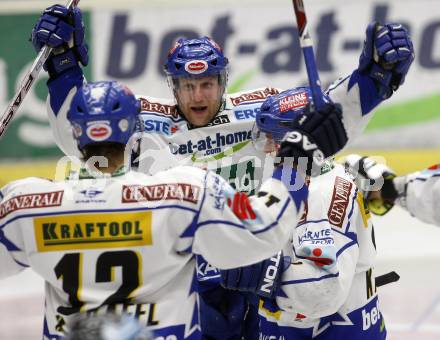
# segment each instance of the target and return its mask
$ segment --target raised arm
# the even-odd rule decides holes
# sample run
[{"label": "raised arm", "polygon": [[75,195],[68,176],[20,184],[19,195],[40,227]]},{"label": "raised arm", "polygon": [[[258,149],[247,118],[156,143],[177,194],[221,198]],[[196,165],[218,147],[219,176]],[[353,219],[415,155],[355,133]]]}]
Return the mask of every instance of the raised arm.
[{"label": "raised arm", "polygon": [[88,48],[85,39],[85,30],[81,12],[79,8],[68,9],[60,5],[54,5],[47,8],[40,17],[32,31],[32,42],[36,51],[39,51],[45,44],[55,49],[44,64],[44,69],[48,72],[49,80],[47,83],[49,94],[47,102],[47,107],[48,115],[56,143],[66,155],[78,155],[77,149],[73,139],[70,133],[71,129],[66,117],[71,99],[78,89],[85,81],[81,65],[86,66],[88,63]]},{"label": "raised arm", "polygon": [[394,92],[404,83],[405,78],[414,59],[414,50],[412,42],[407,30],[400,24],[387,24],[383,25],[373,22],[367,26],[363,49],[359,59],[359,66],[349,75],[338,79],[328,88],[327,93],[333,101],[341,104],[344,110],[343,121],[350,141],[360,135],[372,117],[371,111],[383,101],[391,97]]}]

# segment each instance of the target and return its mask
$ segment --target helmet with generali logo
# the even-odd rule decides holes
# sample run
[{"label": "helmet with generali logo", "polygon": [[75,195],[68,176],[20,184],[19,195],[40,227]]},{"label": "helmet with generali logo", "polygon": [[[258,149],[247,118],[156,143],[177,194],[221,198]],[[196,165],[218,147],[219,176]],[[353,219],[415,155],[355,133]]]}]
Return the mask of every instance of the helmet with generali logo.
[{"label": "helmet with generali logo", "polygon": [[[269,97],[264,101],[256,115],[256,125],[259,131],[271,135],[276,142],[280,142],[286,133],[292,130],[291,126],[293,119],[307,110],[310,103],[312,103],[312,95],[309,87],[298,87],[296,88],[290,89]],[[324,101],[328,102],[330,100],[328,96],[324,95]]]},{"label": "helmet with generali logo", "polygon": [[111,142],[126,145],[128,141],[133,134],[140,110],[140,103],[126,86],[114,81],[102,81],[87,83],[78,89],[71,102],[67,117],[71,124],[74,138],[77,140],[79,151],[88,145],[105,142]]}]

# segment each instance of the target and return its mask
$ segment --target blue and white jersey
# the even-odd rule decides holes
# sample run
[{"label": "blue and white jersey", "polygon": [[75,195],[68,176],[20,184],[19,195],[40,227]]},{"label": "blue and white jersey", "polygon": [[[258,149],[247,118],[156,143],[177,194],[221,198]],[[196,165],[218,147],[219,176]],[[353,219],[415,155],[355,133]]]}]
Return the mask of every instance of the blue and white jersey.
[{"label": "blue and white jersey", "polygon": [[[135,315],[157,337],[172,339],[200,339],[199,315],[195,255],[200,254],[216,267],[225,269],[257,262],[271,256],[283,247],[288,237],[290,227],[298,218],[299,208],[281,181],[270,179],[261,186],[265,193],[259,197],[251,197],[235,192],[220,176],[192,167],[178,167],[152,176],[132,171],[120,171],[112,176],[71,178],[60,182],[34,178],[12,182],[1,190],[0,215],[0,278],[12,275],[30,266],[46,281],[44,338],[59,339],[68,329],[69,319],[76,313],[103,313],[108,311],[123,312]],[[267,200],[274,195],[278,200]]]},{"label": "blue and white jersey", "polygon": [[369,214],[365,209],[362,195],[356,188],[350,177],[339,164],[334,169],[311,180],[309,186],[309,195],[304,213],[297,226],[293,230],[290,243],[282,252],[292,257],[292,263],[282,275],[280,292],[275,300],[260,300],[260,339],[294,340],[299,339],[385,339],[386,333],[378,302],[374,277],[375,247],[374,233]]},{"label": "blue and white jersey", "polygon": [[440,165],[435,165],[430,168],[401,177],[397,177],[393,180],[399,195],[398,199],[396,201],[399,205],[406,209],[414,216],[424,222],[440,226],[440,211],[438,203],[440,200]]},{"label": "blue and white jersey", "polygon": [[154,98],[146,96],[139,96],[141,101],[140,130],[142,134],[141,150],[139,160],[139,171],[150,173],[178,165],[190,165],[211,170],[222,176],[237,190],[247,192],[252,192],[261,185],[262,181],[271,176],[273,169],[273,157],[265,153],[262,149],[256,148],[252,140],[252,132],[255,122],[255,117],[263,101],[269,96],[278,93],[278,89],[272,88],[264,88],[227,95],[220,111],[214,119],[206,126],[197,128],[192,126],[179,114],[174,100]]}]

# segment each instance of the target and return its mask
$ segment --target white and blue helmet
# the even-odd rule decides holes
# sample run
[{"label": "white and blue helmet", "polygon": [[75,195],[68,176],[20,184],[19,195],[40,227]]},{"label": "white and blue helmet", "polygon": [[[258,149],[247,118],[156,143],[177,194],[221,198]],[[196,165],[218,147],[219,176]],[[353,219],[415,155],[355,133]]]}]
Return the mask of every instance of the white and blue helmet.
[{"label": "white and blue helmet", "polygon": [[72,126],[74,138],[77,140],[79,150],[82,150],[87,145],[106,142],[111,142],[126,145],[134,131],[140,109],[140,103],[135,97],[131,90],[125,86],[115,81],[99,81],[85,84],[77,91],[72,100],[67,116]]},{"label": "white and blue helmet", "polygon": [[[286,133],[292,131],[292,121],[299,115],[307,111],[309,105],[313,102],[310,87],[298,87],[296,88],[286,90],[276,95],[271,96],[266,99],[261,106],[260,110],[256,114],[256,123],[258,130],[264,133],[270,134],[276,142],[280,142]],[[324,94],[324,101],[330,101],[329,97]]]}]

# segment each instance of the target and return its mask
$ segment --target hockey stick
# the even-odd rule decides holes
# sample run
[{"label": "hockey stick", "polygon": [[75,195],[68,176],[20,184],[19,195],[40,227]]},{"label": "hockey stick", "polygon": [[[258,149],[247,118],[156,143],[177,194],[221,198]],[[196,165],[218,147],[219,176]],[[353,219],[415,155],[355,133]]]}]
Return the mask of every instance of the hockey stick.
[{"label": "hockey stick", "polygon": [[[45,45],[40,51],[33,63],[30,69],[22,80],[19,87],[18,91],[14,94],[13,98],[9,103],[6,109],[1,118],[0,123],[0,138],[2,137],[6,130],[13,117],[18,110],[34,82],[37,79],[43,65],[45,63],[53,49],[49,46]],[[69,0],[66,6],[67,8],[71,8],[76,7],[80,0]]]},{"label": "hockey stick", "polygon": [[315,106],[315,108],[319,108],[324,105],[323,94],[321,88],[321,83],[319,77],[315,60],[312,41],[308,31],[307,19],[303,2],[303,0],[292,0],[293,4],[298,28],[300,44],[303,54],[305,62],[310,88],[312,93],[313,103]]}]

